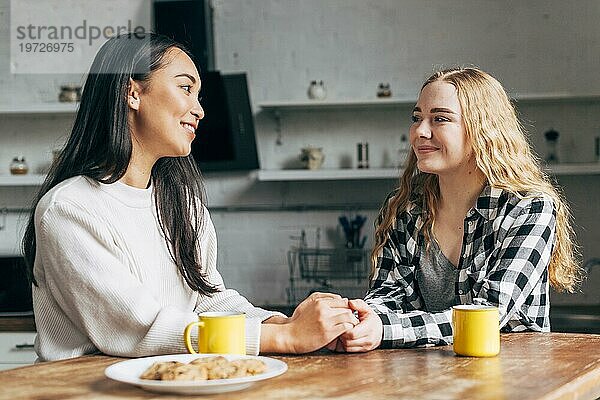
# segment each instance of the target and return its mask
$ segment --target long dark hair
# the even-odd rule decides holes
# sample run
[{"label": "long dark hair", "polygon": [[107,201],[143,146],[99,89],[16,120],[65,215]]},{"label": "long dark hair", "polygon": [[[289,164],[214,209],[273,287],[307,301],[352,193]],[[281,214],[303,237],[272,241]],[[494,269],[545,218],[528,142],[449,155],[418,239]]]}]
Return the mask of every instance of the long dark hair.
[{"label": "long dark hair", "polygon": [[[165,66],[164,56],[169,49],[177,48],[192,56],[184,46],[165,36],[149,33],[142,37],[138,34],[124,34],[108,40],[100,49],[94,60],[84,86],[81,101],[69,139],[52,166],[34,202],[22,243],[28,276],[31,282],[37,286],[33,270],[36,253],[35,227],[34,223],[35,209],[39,201],[48,191],[61,182],[72,177],[82,175],[106,184],[114,183],[125,174],[132,152],[132,142],[128,116],[127,98],[130,78],[143,84],[150,80],[153,72]],[[203,207],[205,196],[201,175],[192,156],[182,157],[163,157],[156,162],[151,173],[154,189],[153,196],[160,226],[168,245],[170,255],[190,288],[204,294],[214,294],[218,289],[209,283],[201,268],[201,258],[199,242],[203,227]]]}]

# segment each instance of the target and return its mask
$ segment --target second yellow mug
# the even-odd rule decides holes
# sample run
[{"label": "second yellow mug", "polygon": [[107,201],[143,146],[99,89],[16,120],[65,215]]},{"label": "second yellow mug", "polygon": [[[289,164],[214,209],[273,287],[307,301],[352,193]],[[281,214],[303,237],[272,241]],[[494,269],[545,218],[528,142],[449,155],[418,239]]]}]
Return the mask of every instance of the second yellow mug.
[{"label": "second yellow mug", "polygon": [[[245,314],[236,312],[207,312],[199,314],[199,321],[193,322],[187,325],[184,331],[184,339],[188,352],[194,354],[213,353],[246,355],[245,330]],[[194,326],[198,326],[198,353],[193,347],[191,337],[191,332]]]},{"label": "second yellow mug", "polygon": [[453,307],[453,316],[452,314],[454,336],[453,347],[455,353],[463,356],[484,357],[491,357],[497,355],[500,350],[499,317],[499,311],[497,307],[482,305],[459,305]]}]

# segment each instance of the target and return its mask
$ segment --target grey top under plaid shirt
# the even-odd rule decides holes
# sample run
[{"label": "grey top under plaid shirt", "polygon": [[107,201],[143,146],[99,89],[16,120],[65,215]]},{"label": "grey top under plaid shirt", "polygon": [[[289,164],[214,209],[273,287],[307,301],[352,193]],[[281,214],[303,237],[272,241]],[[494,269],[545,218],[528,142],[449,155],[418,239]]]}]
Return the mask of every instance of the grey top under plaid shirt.
[{"label": "grey top under plaid shirt", "polygon": [[[522,198],[503,190],[487,185],[464,220],[464,234],[455,288],[456,296],[460,304],[473,304],[473,299],[480,298],[487,304],[499,307],[501,328],[503,332],[529,330],[546,332],[550,330],[548,268],[554,243],[556,215],[553,201],[549,196],[541,194]],[[434,313],[427,312],[415,277],[424,238],[421,229],[423,225],[422,209],[414,204],[407,210],[399,213],[394,226],[387,234],[387,241],[377,257],[377,262],[371,284],[365,300],[379,315],[383,323],[383,336],[380,348],[408,347],[427,345],[443,345],[452,343],[452,309]]]}]

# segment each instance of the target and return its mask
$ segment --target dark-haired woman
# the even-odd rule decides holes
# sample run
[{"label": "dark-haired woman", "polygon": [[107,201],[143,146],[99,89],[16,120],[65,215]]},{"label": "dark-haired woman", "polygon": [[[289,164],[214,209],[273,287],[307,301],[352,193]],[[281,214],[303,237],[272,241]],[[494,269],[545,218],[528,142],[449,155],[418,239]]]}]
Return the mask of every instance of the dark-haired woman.
[{"label": "dark-haired woman", "polygon": [[234,290],[226,289],[216,267],[216,237],[214,228],[204,204],[200,175],[190,153],[194,133],[204,114],[198,99],[201,84],[198,72],[186,50],[166,37],[151,34],[142,39],[130,34],[111,39],[98,52],[86,81],[79,110],[69,140],[42,187],[24,237],[24,250],[32,283],[37,334],[35,348],[41,360],[55,360],[99,352],[112,355],[134,357],[185,351],[182,335],[185,326],[198,318],[198,313],[208,311],[240,311],[247,315],[246,338],[248,355],[263,352],[309,352],[323,347],[358,322],[348,307],[348,301],[332,294],[314,294],[298,306],[291,318],[255,307]]}]

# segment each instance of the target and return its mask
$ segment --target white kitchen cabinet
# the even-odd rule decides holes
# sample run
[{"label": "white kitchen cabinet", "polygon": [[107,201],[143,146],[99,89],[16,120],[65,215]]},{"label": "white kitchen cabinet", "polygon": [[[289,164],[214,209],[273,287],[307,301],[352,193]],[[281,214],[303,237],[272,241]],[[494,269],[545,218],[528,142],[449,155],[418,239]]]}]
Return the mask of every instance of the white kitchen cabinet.
[{"label": "white kitchen cabinet", "polygon": [[0,332],[0,370],[4,370],[32,364],[34,363],[37,357],[33,347],[36,332],[14,332]]}]

